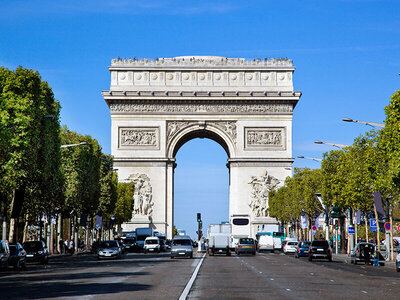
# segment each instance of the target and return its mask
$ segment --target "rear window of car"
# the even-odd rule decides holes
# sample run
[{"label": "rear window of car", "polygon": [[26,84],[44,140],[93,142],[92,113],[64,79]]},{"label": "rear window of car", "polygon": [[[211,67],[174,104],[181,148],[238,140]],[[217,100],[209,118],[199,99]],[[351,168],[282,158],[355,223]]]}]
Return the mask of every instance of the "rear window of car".
[{"label": "rear window of car", "polygon": [[254,240],[251,238],[243,238],[239,239],[239,244],[254,244]]},{"label": "rear window of car", "polygon": [[296,245],[299,243],[295,242],[289,242],[286,244],[290,245],[294,246],[292,245]]},{"label": "rear window of car", "polygon": [[329,245],[327,241],[313,241],[312,244],[312,246],[319,247],[329,247]]},{"label": "rear window of car", "polygon": [[191,240],[179,239],[175,240],[173,240],[172,245],[175,246],[188,246],[192,245],[192,244]]},{"label": "rear window of car", "polygon": [[27,251],[35,251],[42,250],[43,246],[41,242],[37,241],[38,242],[26,242],[23,244],[23,248]]},{"label": "rear window of car", "polygon": [[235,225],[241,226],[248,225],[249,223],[249,219],[243,218],[235,218],[232,223]]},{"label": "rear window of car", "polygon": [[299,247],[306,248],[308,248],[309,247],[311,243],[309,242],[300,242],[299,245]]}]

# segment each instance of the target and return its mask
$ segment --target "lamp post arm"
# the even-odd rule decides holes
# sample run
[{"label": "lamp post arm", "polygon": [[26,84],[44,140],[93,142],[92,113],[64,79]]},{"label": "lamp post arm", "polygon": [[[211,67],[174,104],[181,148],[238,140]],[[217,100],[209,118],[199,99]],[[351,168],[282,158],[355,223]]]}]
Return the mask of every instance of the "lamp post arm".
[{"label": "lamp post arm", "polygon": [[82,143],[74,144],[61,145],[60,148],[65,148],[79,146],[83,145],[87,145],[87,142],[80,142]]}]

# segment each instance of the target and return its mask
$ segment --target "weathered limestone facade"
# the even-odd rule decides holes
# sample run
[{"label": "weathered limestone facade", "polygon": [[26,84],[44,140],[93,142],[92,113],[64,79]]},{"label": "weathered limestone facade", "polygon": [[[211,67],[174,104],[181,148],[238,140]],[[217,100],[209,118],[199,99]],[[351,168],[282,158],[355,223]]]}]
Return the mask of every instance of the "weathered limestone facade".
[{"label": "weathered limestone facade", "polygon": [[185,142],[198,137],[210,138],[218,142],[228,154],[228,166],[230,170],[229,205],[229,215],[247,215],[251,217],[252,234],[255,234],[257,225],[276,222],[268,214],[268,192],[283,184],[284,179],[291,175],[292,161],[292,122],[293,110],[302,94],[293,90],[292,76],[295,69],[289,59],[248,60],[235,58],[197,56],[155,59],[156,60],[113,59],[109,69],[111,73],[110,91],[103,91],[102,94],[110,109],[112,124],[112,152],[120,180],[136,182],[134,214],[131,221],[122,227],[126,230],[132,230],[138,227],[152,226],[171,238],[174,218],[174,179],[175,157],[178,150]]}]

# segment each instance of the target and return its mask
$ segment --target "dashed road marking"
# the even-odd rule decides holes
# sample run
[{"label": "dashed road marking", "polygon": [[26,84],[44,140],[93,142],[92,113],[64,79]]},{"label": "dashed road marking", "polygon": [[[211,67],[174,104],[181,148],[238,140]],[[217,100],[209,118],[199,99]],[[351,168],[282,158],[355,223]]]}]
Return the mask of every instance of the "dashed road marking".
[{"label": "dashed road marking", "polygon": [[367,294],[367,292],[363,290],[361,291],[366,294]]},{"label": "dashed road marking", "polygon": [[291,289],[287,288],[286,291],[291,291]]},{"label": "dashed road marking", "polygon": [[334,282],[334,280],[329,280],[332,282]]},{"label": "dashed road marking", "polygon": [[190,279],[182,293],[180,297],[179,296],[179,300],[185,300],[187,297],[194,282],[196,278],[200,268],[203,262],[206,255],[205,253],[200,260]]}]

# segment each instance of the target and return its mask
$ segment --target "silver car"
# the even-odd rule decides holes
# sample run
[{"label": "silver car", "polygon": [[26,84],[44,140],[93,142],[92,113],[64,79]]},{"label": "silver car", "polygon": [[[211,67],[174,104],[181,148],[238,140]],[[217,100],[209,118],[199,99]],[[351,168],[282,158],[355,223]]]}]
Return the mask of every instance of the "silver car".
[{"label": "silver car", "polygon": [[100,243],[98,251],[98,259],[115,258],[121,258],[122,251],[118,241],[114,240],[107,240],[109,241],[104,241],[100,242]]},{"label": "silver car", "polygon": [[175,236],[172,241],[171,244],[171,259],[175,258],[176,257],[186,257],[193,258],[193,246],[192,241],[190,237],[185,235],[183,236]]}]

